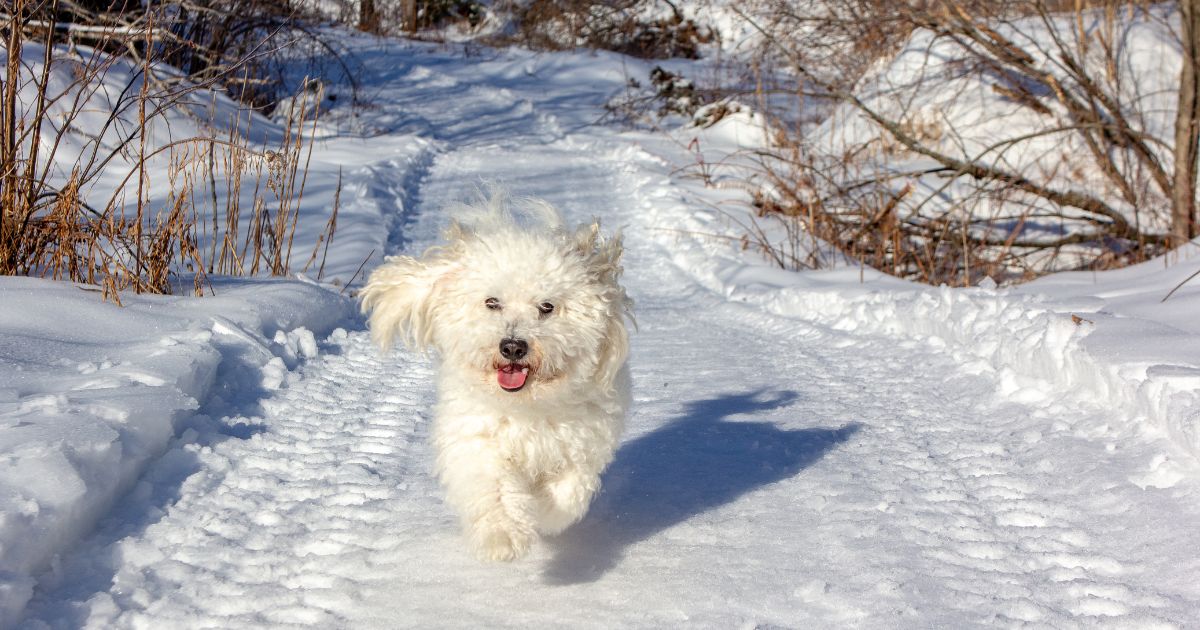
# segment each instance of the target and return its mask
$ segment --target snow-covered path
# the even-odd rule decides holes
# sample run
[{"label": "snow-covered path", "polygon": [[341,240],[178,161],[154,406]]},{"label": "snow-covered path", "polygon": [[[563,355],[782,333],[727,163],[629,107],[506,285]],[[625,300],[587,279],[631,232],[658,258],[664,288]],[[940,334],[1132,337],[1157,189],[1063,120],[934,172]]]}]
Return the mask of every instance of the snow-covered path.
[{"label": "snow-covered path", "polygon": [[[1015,391],[1002,374],[972,367],[943,343],[780,316],[708,289],[660,230],[672,227],[666,206],[679,205],[670,178],[645,170],[655,160],[628,134],[586,124],[618,76],[580,77],[587,60],[541,61],[519,54],[472,65],[444,53],[407,51],[378,79],[380,119],[390,133],[423,135],[439,148],[394,206],[391,246],[417,252],[435,239],[441,203],[461,197],[482,178],[500,181],[518,194],[545,197],[579,221],[595,215],[627,232],[626,270],[640,328],[634,338],[635,405],[626,439],[605,479],[605,489],[585,521],[513,565],[481,565],[466,550],[434,480],[426,437],[433,394],[430,362],[402,350],[381,358],[362,329],[336,334],[323,344],[321,355],[289,376],[286,388],[237,408],[208,410],[224,417],[212,430],[170,451],[90,539],[61,563],[58,584],[44,584],[29,607],[29,627],[410,627],[541,626],[598,627],[968,627],[997,625],[1200,626],[1200,528],[1161,525],[1200,523],[1200,488],[1192,478],[1148,488],[1132,482],[1162,444],[1121,430],[1119,412],[1065,393]],[[472,84],[485,68],[496,84]]]}]

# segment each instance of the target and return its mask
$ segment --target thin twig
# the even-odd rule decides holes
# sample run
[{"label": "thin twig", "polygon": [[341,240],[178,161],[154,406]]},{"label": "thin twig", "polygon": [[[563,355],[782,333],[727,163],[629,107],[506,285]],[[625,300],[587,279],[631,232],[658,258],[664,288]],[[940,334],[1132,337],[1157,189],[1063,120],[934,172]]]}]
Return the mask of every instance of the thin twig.
[{"label": "thin twig", "polygon": [[339,292],[341,294],[351,285],[365,266],[365,265],[373,256],[376,250],[372,249],[368,255],[359,266],[355,273]]}]

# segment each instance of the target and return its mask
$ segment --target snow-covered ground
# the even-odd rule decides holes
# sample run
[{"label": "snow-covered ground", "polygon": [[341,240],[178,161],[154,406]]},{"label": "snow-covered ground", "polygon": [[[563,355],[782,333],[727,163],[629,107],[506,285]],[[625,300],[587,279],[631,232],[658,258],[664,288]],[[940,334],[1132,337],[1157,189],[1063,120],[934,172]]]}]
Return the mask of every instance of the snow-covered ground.
[{"label": "snow-covered ground", "polygon": [[[354,113],[336,108],[326,119],[348,131],[319,145],[309,185],[330,190],[340,167],[346,175],[342,214],[354,239],[339,242],[337,275],[344,283],[371,249],[417,253],[436,239],[443,204],[470,194],[482,179],[501,181],[517,194],[545,197],[577,221],[595,216],[626,231],[628,287],[638,306],[632,363],[636,398],[627,436],[585,521],[511,566],[480,564],[468,552],[432,475],[428,414],[433,397],[430,359],[399,350],[381,357],[337,290],[297,281],[234,281],[216,285],[217,298],[135,298],[122,310],[68,284],[0,278],[0,625],[26,627],[437,627],[546,625],[580,627],[969,627],[990,625],[1185,627],[1200,626],[1200,403],[1200,326],[1195,323],[1200,281],[1158,307],[1152,303],[1200,264],[1200,257],[1164,270],[1162,262],[1100,275],[1054,276],[1018,290],[925,288],[851,268],[798,274],[779,271],[721,236],[737,234],[717,205],[741,193],[706,188],[677,169],[692,155],[670,137],[594,125],[606,100],[649,66],[604,53],[544,54],[358,41],[372,106]],[[744,120],[735,116],[706,135],[702,147],[736,137]]]}]

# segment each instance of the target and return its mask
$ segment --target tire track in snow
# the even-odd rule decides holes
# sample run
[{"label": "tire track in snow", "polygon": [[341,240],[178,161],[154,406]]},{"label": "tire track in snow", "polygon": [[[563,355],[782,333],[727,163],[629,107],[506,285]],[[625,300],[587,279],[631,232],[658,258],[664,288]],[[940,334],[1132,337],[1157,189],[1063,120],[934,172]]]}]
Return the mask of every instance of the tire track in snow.
[{"label": "tire track in snow", "polygon": [[[1066,430],[1051,431],[1042,412],[994,399],[994,384],[987,378],[957,374],[955,358],[923,343],[876,339],[778,321],[756,310],[717,303],[714,310],[743,310],[738,320],[806,357],[792,360],[773,377],[756,374],[756,380],[787,388],[790,373],[801,383],[798,409],[806,414],[858,423],[854,437],[820,461],[816,470],[790,481],[777,500],[811,513],[803,516],[775,515],[780,528],[762,532],[762,541],[782,541],[780,549],[801,550],[790,572],[799,580],[794,592],[800,608],[824,609],[814,623],[853,623],[876,627],[906,625],[954,627],[1035,623],[1059,628],[1106,623],[1152,625],[1195,617],[1193,602],[1162,596],[1154,590],[1154,576],[1137,559],[1117,559],[1131,550],[1105,538],[1105,528],[1088,521],[1103,513],[1084,489],[1067,482],[1055,456],[1095,448]],[[1128,524],[1154,534],[1120,505],[1141,491],[1133,487],[1105,499],[1117,530]],[[796,608],[767,621],[789,626],[805,617]],[[784,534],[784,524],[794,520],[806,535]],[[1071,409],[1046,410],[1069,418]]]},{"label": "tire track in snow", "polygon": [[[115,515],[122,519],[146,512],[145,521],[131,531],[128,523],[111,523],[74,560],[61,591],[38,598],[29,625],[43,621],[57,627],[228,627],[339,626],[362,593],[358,573],[373,557],[406,540],[395,533],[424,520],[430,530],[453,532],[453,519],[441,509],[425,447],[431,397],[429,362],[401,356],[382,360],[364,333],[336,334],[323,356],[289,376],[288,387],[261,401],[260,415],[224,417],[223,423],[245,437],[202,445],[203,440],[178,445],[148,474],[139,490]],[[147,509],[148,498],[174,494],[174,502],[161,510]],[[178,480],[178,468],[196,471]]]},{"label": "tire track in snow", "polygon": [[[813,620],[871,623],[880,612],[860,603],[878,598],[903,617],[950,624],[1039,623],[1060,626],[1118,621],[1154,624],[1158,612],[1175,619],[1188,604],[1124,582],[1146,570],[1135,561],[1125,563],[1100,550],[1110,543],[1089,539],[1084,521],[1094,508],[1072,496],[1079,488],[1057,487],[1054,453],[1073,441],[1071,421],[1084,424],[1093,410],[1029,406],[996,399],[997,383],[986,376],[962,377],[958,357],[934,345],[876,334],[864,334],[772,318],[748,308],[728,304],[696,286],[636,230],[631,232],[627,266],[646,330],[635,337],[635,357],[648,357],[649,367],[635,367],[639,382],[677,383],[664,398],[639,397],[639,410],[657,403],[663,408],[632,424],[631,442],[650,434],[683,400],[704,400],[702,382],[679,386],[681,366],[704,366],[690,377],[734,384],[720,357],[709,356],[703,339],[741,339],[731,345],[778,354],[776,339],[804,338],[798,351],[820,357],[818,364],[755,372],[750,380],[769,391],[794,391],[797,385],[778,375],[827,373],[815,389],[822,393],[797,396],[804,409],[844,423],[848,409],[860,414],[862,427],[851,442],[826,457],[841,464],[822,471],[839,490],[792,485],[788,495],[818,502],[834,513],[832,539],[872,540],[850,556],[849,571],[828,573],[823,568],[847,561],[847,557],[798,564],[793,574],[824,577],[799,580],[796,598],[824,612]],[[564,142],[528,148],[463,147],[440,157],[425,182],[426,199],[454,199],[461,183],[482,173],[497,174],[515,190],[552,199],[579,220],[593,214],[638,226],[637,208],[645,199],[630,191],[622,151],[596,143]],[[610,523],[584,524],[563,543],[591,546],[582,557],[546,557],[552,580],[586,582],[596,569],[579,570],[572,562],[619,565],[624,547],[644,543],[618,534],[616,542],[596,544]],[[709,536],[721,541],[720,527],[696,527],[691,513],[672,528],[620,523],[637,535],[680,537],[684,550]],[[597,513],[618,512],[634,490],[617,490],[617,499],[597,503]],[[654,540],[647,555],[671,556],[681,552],[669,541]],[[804,615],[781,604],[782,613],[769,619],[780,625]],[[819,546],[821,536],[789,540],[788,549]],[[651,336],[648,310],[659,311],[662,337]],[[1082,459],[1096,458],[1095,443],[1079,440]],[[689,575],[718,580],[701,564],[689,567]],[[428,234],[440,219],[428,211],[420,213]],[[928,373],[901,373],[896,366],[928,366]],[[892,406],[896,400],[910,401],[907,413],[896,416]],[[725,312],[715,321],[695,311]],[[495,600],[475,600],[477,614]],[[697,594],[684,589],[676,597],[685,602]],[[741,612],[749,616],[763,609],[749,604]],[[758,335],[735,332],[738,321]],[[864,582],[855,572],[866,570],[870,578]],[[844,504],[824,498],[841,494]],[[842,469],[859,472],[842,479]],[[666,467],[686,464],[668,459]]]},{"label": "tire track in snow", "polygon": [[[728,321],[751,320],[765,338],[812,335],[800,351],[824,355],[823,368],[841,376],[822,385],[823,391],[843,391],[847,384],[869,383],[841,396],[842,409],[872,409],[854,443],[873,446],[859,457],[878,464],[857,491],[875,496],[875,500],[854,514],[853,527],[875,532],[885,544],[874,545],[885,562],[861,556],[859,562],[888,577],[858,593],[862,598],[890,594],[897,610],[929,620],[941,614],[947,623],[1090,623],[1121,618],[1138,623],[1155,623],[1154,612],[1186,609],[1186,601],[1171,601],[1145,588],[1126,586],[1122,580],[1145,572],[1137,562],[1122,562],[1097,549],[1107,542],[1089,540],[1087,519],[1095,507],[1075,499],[1055,478],[1054,451],[1073,441],[1071,419],[1088,418],[1095,410],[1029,406],[996,399],[997,382],[984,376],[962,377],[958,358],[940,346],[874,334],[862,334],[769,317],[754,310],[724,303],[672,269],[668,256],[640,235],[647,225],[631,235],[628,266],[640,313],[655,307],[669,319],[698,319],[695,309],[733,310],[723,326],[691,321],[673,334],[693,347],[706,336],[729,339]],[[621,148],[566,142],[522,150],[461,150],[442,160],[427,182],[431,198],[452,198],[455,184],[487,169],[499,170],[516,190],[549,198],[581,219],[590,214],[615,214],[617,220],[636,224],[640,197],[630,191]],[[685,359],[663,352],[663,340],[637,335],[634,344],[660,369],[649,380],[678,381],[681,366],[710,364],[721,359],[694,352]],[[787,391],[787,380],[757,372],[751,380],[771,391]],[[894,421],[889,404],[910,398],[917,407]],[[905,571],[906,558],[893,554],[898,547],[922,561],[920,571]],[[929,374],[901,373],[895,366],[936,364]],[[1096,442],[1079,441],[1084,458],[1096,458]],[[837,583],[852,593],[853,578],[840,574],[828,583]],[[593,555],[580,560],[602,565],[613,560]],[[833,598],[844,613],[855,598]],[[965,391],[975,392],[968,405],[960,399]],[[872,440],[880,433],[904,439]],[[846,461],[846,467],[862,469],[861,462]],[[928,610],[930,602],[938,602],[939,614]],[[762,340],[733,344],[751,347]],[[879,524],[893,520],[890,532]],[[799,490],[801,496],[824,496]]]},{"label": "tire track in snow", "polygon": [[[891,521],[890,543],[877,548],[881,555],[908,544],[910,555],[927,559],[928,564],[908,578],[908,587],[926,580],[914,602],[899,609],[919,615],[923,626],[950,608],[978,623],[1037,624],[1066,627],[1104,623],[1170,626],[1182,618],[1194,622],[1200,615],[1194,590],[1171,585],[1189,584],[1190,562],[1175,573],[1183,579],[1164,579],[1156,567],[1173,566],[1179,550],[1200,544],[1195,532],[1180,536],[1143,515],[1156,514],[1168,522],[1192,522],[1198,511],[1178,493],[1146,493],[1134,470],[1162,445],[1109,434],[1111,408],[1064,390],[1018,388],[1014,398],[1011,372],[978,370],[979,358],[934,338],[887,333],[887,326],[853,326],[842,320],[784,317],[774,325],[770,310],[757,305],[744,310],[764,319],[763,333],[776,326],[779,338],[788,338],[788,330],[812,328],[827,336],[819,350],[808,344],[802,351],[842,358],[826,364],[848,382],[870,383],[870,396],[845,401],[849,409],[924,397],[924,411],[912,410],[896,422],[884,407],[859,433],[850,451],[881,429],[896,437],[860,458],[876,470],[864,477],[880,494],[877,519],[861,518],[865,531],[887,533],[876,521]],[[652,215],[653,204],[677,204],[678,194],[643,172],[636,177],[634,201]],[[907,562],[898,556],[886,564],[863,559],[884,575]],[[904,593],[904,580],[881,580],[883,590]],[[916,375],[906,370],[942,362],[942,369]],[[943,623],[956,627],[964,623],[964,617],[946,614]],[[696,259],[674,254],[674,260],[684,268]],[[837,349],[857,346],[860,351],[846,355]],[[1070,469],[1079,462],[1091,462],[1083,471]],[[963,400],[964,391],[977,391],[974,400]],[[866,322],[880,316],[864,312]]]}]

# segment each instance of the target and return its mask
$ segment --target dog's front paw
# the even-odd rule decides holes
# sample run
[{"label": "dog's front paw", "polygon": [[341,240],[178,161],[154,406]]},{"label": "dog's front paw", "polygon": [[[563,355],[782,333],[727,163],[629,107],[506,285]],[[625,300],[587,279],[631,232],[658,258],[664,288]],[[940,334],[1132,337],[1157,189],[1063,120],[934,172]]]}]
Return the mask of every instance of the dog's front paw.
[{"label": "dog's front paw", "polygon": [[508,562],[524,556],[530,548],[533,541],[533,535],[520,529],[500,526],[478,528],[473,535],[476,553],[482,560]]},{"label": "dog's front paw", "polygon": [[586,512],[593,496],[599,487],[598,477],[572,473],[563,476],[545,485],[540,495],[539,530],[545,534],[556,535],[581,519]]},{"label": "dog's front paw", "polygon": [[600,485],[598,478],[577,473],[565,475],[550,483],[546,487],[549,494],[558,508],[576,515],[581,515],[585,512],[592,497]]}]

